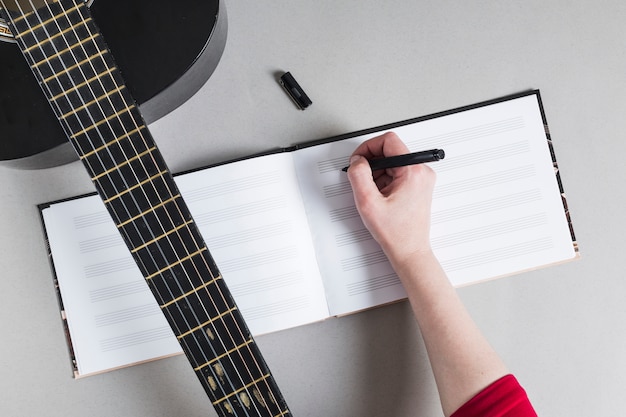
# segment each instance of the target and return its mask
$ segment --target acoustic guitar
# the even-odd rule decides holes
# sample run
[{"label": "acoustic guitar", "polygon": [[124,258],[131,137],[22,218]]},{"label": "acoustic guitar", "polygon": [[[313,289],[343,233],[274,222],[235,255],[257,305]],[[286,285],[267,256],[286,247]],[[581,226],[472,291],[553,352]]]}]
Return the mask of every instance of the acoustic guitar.
[{"label": "acoustic guitar", "polygon": [[[88,4],[92,16],[104,37],[126,82],[127,87],[138,104],[145,121],[149,124],[175,109],[195,93],[207,80],[216,68],[226,43],[227,21],[224,9],[219,9],[219,0],[184,0],[180,1],[144,0],[91,0]],[[21,53],[7,22],[0,17],[0,164],[16,168],[44,168],[76,160],[76,155]]]},{"label": "acoustic guitar", "polygon": [[[0,0],[0,11],[62,130],[86,168],[96,188],[212,403],[219,417],[239,416],[274,417],[291,415],[274,379],[247,327],[150,133],[129,87],[125,85],[122,75],[87,4],[80,0]],[[179,0],[168,5],[169,9],[184,8],[197,3],[212,3]],[[210,19],[223,13],[223,4],[219,0],[215,15],[201,16]],[[166,2],[152,1],[147,10],[163,7]],[[135,2],[127,0],[117,6],[122,9]],[[123,31],[134,29],[118,28]]]}]

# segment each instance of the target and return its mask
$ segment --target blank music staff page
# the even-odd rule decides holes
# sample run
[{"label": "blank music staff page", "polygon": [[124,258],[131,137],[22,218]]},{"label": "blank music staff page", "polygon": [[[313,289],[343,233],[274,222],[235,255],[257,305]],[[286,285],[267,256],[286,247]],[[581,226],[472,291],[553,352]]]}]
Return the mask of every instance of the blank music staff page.
[{"label": "blank music staff page", "polygon": [[[445,159],[428,164],[438,173],[433,199],[431,239],[434,250],[453,284],[457,287],[574,258],[575,251],[551,154],[539,105],[535,94],[515,99],[392,128],[413,152],[441,147],[446,153]],[[363,141],[381,133],[377,133],[299,150],[294,157],[307,210],[332,315],[340,315],[392,301],[404,296],[403,289],[381,250],[365,229],[354,206],[351,189],[345,174],[341,171],[354,148]]]}]

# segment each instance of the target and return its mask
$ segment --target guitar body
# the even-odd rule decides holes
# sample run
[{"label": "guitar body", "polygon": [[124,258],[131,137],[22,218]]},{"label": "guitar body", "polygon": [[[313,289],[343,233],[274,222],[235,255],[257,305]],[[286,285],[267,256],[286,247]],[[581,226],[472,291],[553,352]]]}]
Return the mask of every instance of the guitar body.
[{"label": "guitar body", "polygon": [[[152,122],[172,111],[193,95],[207,80],[216,68],[225,46],[227,28],[226,13],[221,0],[179,0],[175,2],[159,0],[96,0],[90,6],[91,13],[102,32],[132,95],[138,103],[146,123]],[[40,87],[32,74],[17,45],[5,36],[0,36],[0,163],[9,167],[35,169],[59,165],[78,159]]]}]

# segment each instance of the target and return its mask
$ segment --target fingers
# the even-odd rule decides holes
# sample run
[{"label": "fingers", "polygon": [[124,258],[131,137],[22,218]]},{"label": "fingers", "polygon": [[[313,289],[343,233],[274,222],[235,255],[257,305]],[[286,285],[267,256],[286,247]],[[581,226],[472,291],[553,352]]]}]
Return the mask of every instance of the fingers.
[{"label": "fingers", "polygon": [[[360,144],[351,155],[356,156],[360,156],[368,160],[384,157],[405,154],[409,152],[409,150],[399,137],[393,132],[388,132],[384,134],[368,140]],[[367,178],[370,183],[373,179],[377,189],[381,190],[388,186],[393,180],[393,175],[394,169],[380,170],[372,173],[370,168]],[[353,171],[353,167],[351,162],[350,168],[348,172]],[[366,173],[363,170],[363,175]]]},{"label": "fingers", "polygon": [[422,164],[378,170],[373,173],[369,164],[369,159],[391,156],[408,153],[408,149],[394,133],[388,133],[364,142],[353,153],[347,175],[353,189],[355,204],[363,222],[374,238],[388,255],[393,253],[397,258],[406,254],[430,248],[429,232],[431,200],[435,177],[434,171],[428,165]]},{"label": "fingers", "polygon": [[385,157],[409,153],[409,150],[399,137],[393,132],[387,132],[385,134],[375,137],[364,142],[355,149],[352,155],[360,155],[368,159],[379,157]]},{"label": "fingers", "polygon": [[378,189],[372,177],[372,172],[367,159],[362,156],[355,154],[350,158],[350,166],[348,170],[347,175],[352,187],[354,193],[355,201],[358,207],[361,202],[367,201],[376,197],[379,193]]}]

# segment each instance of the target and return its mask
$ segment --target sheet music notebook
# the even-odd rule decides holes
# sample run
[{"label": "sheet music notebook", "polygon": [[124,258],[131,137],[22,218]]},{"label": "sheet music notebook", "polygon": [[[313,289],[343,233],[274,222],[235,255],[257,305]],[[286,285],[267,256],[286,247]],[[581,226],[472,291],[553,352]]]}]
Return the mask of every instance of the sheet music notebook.
[{"label": "sheet music notebook", "polygon": [[[431,164],[437,175],[433,204],[431,239],[433,248],[453,284],[458,287],[575,259],[578,253],[538,90],[381,127],[182,174],[175,179],[253,334],[268,333],[378,306],[406,298],[403,289],[381,250],[364,227],[355,208],[347,176],[342,170],[356,145],[387,130],[395,131],[413,151],[443,147],[447,158]],[[179,353],[181,349],[98,196],[92,195],[40,206],[76,378]]]}]

